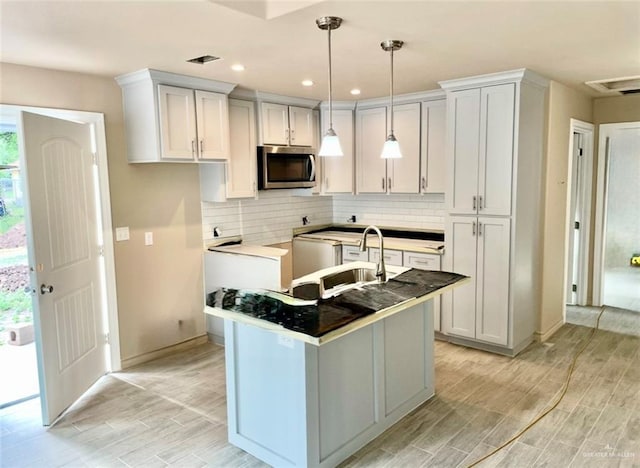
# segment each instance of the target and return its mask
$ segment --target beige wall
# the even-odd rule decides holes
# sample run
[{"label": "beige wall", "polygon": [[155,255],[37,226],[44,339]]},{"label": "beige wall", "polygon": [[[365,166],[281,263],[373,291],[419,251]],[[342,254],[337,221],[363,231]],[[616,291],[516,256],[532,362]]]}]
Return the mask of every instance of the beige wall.
[{"label": "beige wall", "polygon": [[569,179],[568,168],[569,161],[570,119],[573,118],[592,123],[592,99],[588,96],[578,92],[559,83],[552,81],[550,85],[549,98],[546,165],[543,240],[544,244],[541,311],[538,331],[543,337],[561,323],[563,319],[565,272],[567,213],[567,184]]},{"label": "beige wall", "polygon": [[[202,233],[198,169],[196,165],[162,164],[131,165],[127,163],[120,89],[114,79],[0,63],[0,103],[9,104],[70,109],[104,113],[105,119],[113,226],[130,226],[131,241],[115,243],[115,258],[121,350],[123,361],[204,334],[202,260]],[[144,247],[144,231],[153,231],[155,245]]]}]

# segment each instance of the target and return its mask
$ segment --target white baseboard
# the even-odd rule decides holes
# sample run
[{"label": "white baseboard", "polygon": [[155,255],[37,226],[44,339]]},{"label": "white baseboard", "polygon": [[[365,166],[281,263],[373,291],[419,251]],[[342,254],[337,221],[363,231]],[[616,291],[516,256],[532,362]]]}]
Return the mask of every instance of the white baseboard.
[{"label": "white baseboard", "polygon": [[121,361],[122,370],[124,369],[162,357],[200,345],[204,344],[208,342],[208,338],[207,334],[203,334],[176,344],[172,345],[153,351],[129,358],[123,359]]},{"label": "white baseboard", "polygon": [[560,320],[547,331],[543,333],[541,332],[536,332],[534,333],[534,337],[535,341],[541,342],[545,342],[546,341],[556,332],[561,328],[564,324],[563,320]]}]

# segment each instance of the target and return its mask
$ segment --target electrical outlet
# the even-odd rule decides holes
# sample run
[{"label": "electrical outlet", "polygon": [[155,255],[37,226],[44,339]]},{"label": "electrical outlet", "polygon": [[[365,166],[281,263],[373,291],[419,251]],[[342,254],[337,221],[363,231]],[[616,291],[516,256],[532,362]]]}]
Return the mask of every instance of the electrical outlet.
[{"label": "electrical outlet", "polygon": [[347,220],[347,222],[351,223],[355,223],[356,221],[356,215],[354,215],[350,216]]},{"label": "electrical outlet", "polygon": [[303,226],[306,225],[308,225],[310,222],[308,216],[303,216],[302,218],[302,222]]},{"label": "electrical outlet", "polygon": [[145,232],[145,244],[146,246],[150,246],[153,245],[153,233],[151,232]]},{"label": "electrical outlet", "polygon": [[221,228],[217,226],[213,228],[213,236],[216,237],[220,237],[222,234]]}]

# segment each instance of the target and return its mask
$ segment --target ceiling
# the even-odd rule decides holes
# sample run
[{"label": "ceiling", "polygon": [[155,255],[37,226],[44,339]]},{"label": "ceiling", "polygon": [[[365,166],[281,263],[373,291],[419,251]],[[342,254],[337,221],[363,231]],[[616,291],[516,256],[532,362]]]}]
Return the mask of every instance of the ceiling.
[{"label": "ceiling", "polygon": [[[0,61],[111,77],[145,68],[151,68],[236,83],[250,89],[316,99],[327,99],[327,33],[317,28],[315,18],[327,15],[343,17],[343,25],[332,33],[334,99],[353,99],[348,90],[361,88],[361,99],[388,95],[389,55],[380,48],[382,39],[403,39],[406,45],[394,55],[396,94],[437,89],[437,81],[527,67],[545,76],[595,96],[599,93],[584,85],[585,81],[640,75],[640,1],[419,1],[381,1],[359,0],[325,1],[248,0],[190,1],[10,1],[0,0]],[[207,54],[223,58],[205,65],[186,63],[187,59]],[[242,63],[247,69],[237,73],[229,68],[233,63]],[[312,79],[316,84],[308,89],[300,84],[303,79]]]}]

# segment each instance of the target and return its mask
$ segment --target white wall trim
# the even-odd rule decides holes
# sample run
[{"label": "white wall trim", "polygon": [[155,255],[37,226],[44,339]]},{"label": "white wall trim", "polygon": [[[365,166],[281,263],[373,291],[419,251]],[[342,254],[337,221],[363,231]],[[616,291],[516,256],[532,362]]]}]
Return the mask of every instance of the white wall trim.
[{"label": "white wall trim", "polygon": [[605,240],[604,232],[607,217],[606,208],[607,170],[608,166],[607,162],[610,155],[609,150],[609,140],[614,133],[619,130],[640,127],[640,121],[632,122],[601,124],[599,130],[597,180],[594,235],[593,287],[593,297],[592,306],[603,306],[603,285],[604,277],[603,273]]},{"label": "white wall trim", "polygon": [[[572,178],[574,159],[574,142],[573,133],[582,134],[583,152],[583,162],[578,175],[580,191],[577,196],[580,201],[580,218],[583,225],[580,231],[578,262],[577,294],[576,303],[582,306],[587,305],[587,300],[589,257],[589,247],[591,227],[592,188],[593,168],[593,156],[594,124],[571,118],[570,122],[568,163],[567,211],[565,224],[567,228],[565,238],[565,282],[568,277],[569,270],[572,266],[572,259],[568,258],[569,252],[570,236],[574,233],[570,225],[572,221],[571,205],[573,189],[572,184]],[[567,286],[565,283],[563,306],[563,318],[566,322]]]}]

